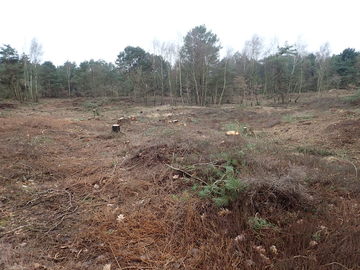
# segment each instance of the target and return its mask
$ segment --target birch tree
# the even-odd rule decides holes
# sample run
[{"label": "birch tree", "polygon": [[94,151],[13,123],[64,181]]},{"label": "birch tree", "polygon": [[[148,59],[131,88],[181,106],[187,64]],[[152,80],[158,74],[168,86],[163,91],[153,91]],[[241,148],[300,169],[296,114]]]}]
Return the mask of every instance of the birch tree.
[{"label": "birch tree", "polygon": [[317,83],[317,90],[320,95],[322,90],[324,90],[325,84],[325,77],[329,67],[329,55],[330,57],[329,43],[324,43],[320,48],[319,52],[316,53],[316,59],[318,67],[317,68],[317,76],[318,74]]},{"label": "birch tree", "polygon": [[71,95],[71,80],[74,74],[74,70],[76,66],[75,63],[71,63],[70,61],[66,61],[64,65],[65,70],[66,74],[67,85],[68,93],[69,98]]},{"label": "birch tree", "polygon": [[37,40],[35,38],[31,41],[29,57],[31,62],[30,81],[30,92],[32,93],[32,97],[33,101],[38,102],[39,94],[39,86],[38,73],[38,69],[41,59],[41,57],[43,53],[41,44],[39,44]]},{"label": "birch tree", "polygon": [[247,58],[249,62],[248,75],[248,85],[250,89],[251,95],[251,99],[256,101],[256,104],[260,103],[259,102],[257,97],[259,85],[258,81],[259,79],[257,75],[257,70],[258,61],[260,57],[262,51],[263,45],[262,39],[257,35],[254,35],[250,40],[245,43],[245,53]]}]

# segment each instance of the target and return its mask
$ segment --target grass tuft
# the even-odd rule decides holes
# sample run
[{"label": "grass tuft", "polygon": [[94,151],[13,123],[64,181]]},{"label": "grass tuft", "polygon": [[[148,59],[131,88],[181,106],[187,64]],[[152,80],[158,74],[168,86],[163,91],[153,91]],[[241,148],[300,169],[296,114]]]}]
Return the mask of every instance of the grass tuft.
[{"label": "grass tuft", "polygon": [[291,123],[300,121],[305,120],[309,120],[315,117],[313,116],[315,115],[309,114],[293,115],[287,114],[282,117],[282,121],[284,122]]}]

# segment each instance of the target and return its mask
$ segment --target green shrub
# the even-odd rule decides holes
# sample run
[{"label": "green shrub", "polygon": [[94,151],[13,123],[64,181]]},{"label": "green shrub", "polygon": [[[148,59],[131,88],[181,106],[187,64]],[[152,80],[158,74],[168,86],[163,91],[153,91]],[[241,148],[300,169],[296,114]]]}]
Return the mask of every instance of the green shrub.
[{"label": "green shrub", "polygon": [[321,239],[321,232],[318,231],[316,232],[312,235],[312,239],[316,241],[320,241]]},{"label": "green shrub", "polygon": [[240,123],[236,122],[234,123],[229,123],[225,124],[223,129],[226,131],[236,131],[241,132],[242,128],[242,125]]},{"label": "green shrub", "polygon": [[214,203],[219,207],[228,206],[231,202],[236,200],[241,192],[243,192],[246,188],[246,184],[236,177],[236,172],[233,166],[226,165],[228,166],[222,166],[218,168],[213,167],[214,175],[220,178],[214,179],[208,184],[201,187],[198,195],[203,198],[211,198]]},{"label": "green shrub", "polygon": [[252,229],[258,231],[265,228],[274,228],[275,226],[275,225],[267,221],[267,220],[260,217],[254,216],[256,217],[253,217],[249,218],[248,222]]}]

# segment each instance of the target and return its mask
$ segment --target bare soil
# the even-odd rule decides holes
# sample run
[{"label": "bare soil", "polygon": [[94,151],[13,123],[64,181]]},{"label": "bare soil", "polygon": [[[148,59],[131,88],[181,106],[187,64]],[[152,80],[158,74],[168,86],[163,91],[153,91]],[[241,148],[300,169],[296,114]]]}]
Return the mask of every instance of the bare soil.
[{"label": "bare soil", "polygon": [[[55,99],[43,100],[38,104],[18,104],[3,101],[0,106],[0,269],[97,269],[101,270],[130,269],[360,269],[360,178],[358,170],[360,162],[360,111],[358,106],[344,102],[343,97],[353,93],[346,91],[334,90],[320,97],[307,93],[298,103],[279,106],[242,107],[237,105],[225,105],[221,107],[170,106],[144,107],[123,99]],[[212,173],[209,169],[230,161],[247,187],[226,207],[217,207],[210,198],[200,198],[198,188],[208,183]],[[111,128],[122,116],[130,119],[121,124],[121,133],[112,133]],[[238,129],[240,136],[226,136],[225,131]],[[255,225],[254,220],[267,222]]]}]

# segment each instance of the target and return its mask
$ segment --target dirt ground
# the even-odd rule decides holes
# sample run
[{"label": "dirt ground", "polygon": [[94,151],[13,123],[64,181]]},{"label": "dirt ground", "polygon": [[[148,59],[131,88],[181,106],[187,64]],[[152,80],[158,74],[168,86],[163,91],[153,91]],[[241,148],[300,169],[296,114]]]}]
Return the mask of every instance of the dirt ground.
[{"label": "dirt ground", "polygon": [[[19,104],[9,101],[0,103],[0,269],[88,269],[92,270],[145,269],[360,269],[360,179],[358,170],[360,163],[360,107],[345,102],[343,97],[351,95],[350,91],[334,90],[320,97],[312,94],[304,95],[296,104],[249,107],[226,105],[219,107],[172,106],[143,107],[128,103],[121,99],[55,99],[43,100],[38,104]],[[245,186],[221,206],[216,205],[215,191],[206,187],[228,187],[221,184],[228,175],[228,171]],[[111,133],[111,126],[120,119],[121,133]],[[227,131],[239,132],[238,136],[226,136]]]}]

